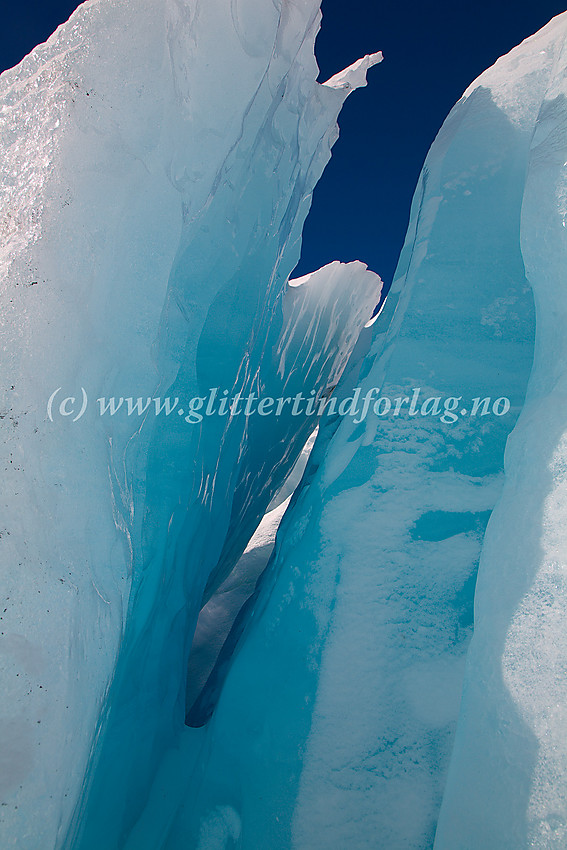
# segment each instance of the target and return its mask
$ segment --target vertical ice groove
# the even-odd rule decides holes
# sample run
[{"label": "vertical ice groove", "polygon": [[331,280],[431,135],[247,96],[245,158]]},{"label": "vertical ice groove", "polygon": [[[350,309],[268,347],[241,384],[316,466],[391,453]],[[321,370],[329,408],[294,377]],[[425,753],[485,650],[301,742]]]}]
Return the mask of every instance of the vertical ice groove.
[{"label": "vertical ice groove", "polygon": [[[309,386],[321,394],[341,370],[379,294],[380,280],[359,263],[343,266],[318,276],[317,320],[311,325],[310,355],[321,345],[321,360],[279,377],[272,354],[290,319],[307,328],[309,320],[297,306],[306,296],[284,298],[287,281],[299,257],[301,232],[314,187],[331,153],[339,110],[349,92],[318,85],[313,46],[321,15],[316,0],[274,3],[263,0],[89,0],[48,41],[0,79],[0,115],[3,137],[1,295],[3,318],[1,409],[3,480],[0,551],[4,599],[1,748],[7,762],[0,844],[28,849],[117,847],[161,844],[187,798],[175,779],[184,769],[169,755],[180,747],[190,767],[199,756],[200,737],[183,726],[187,655],[205,586],[224,549],[236,559],[301,447],[302,435],[290,417],[269,434],[237,417],[189,426],[176,410],[169,416],[127,416],[125,404],[113,415],[99,416],[97,398],[179,398],[182,403],[216,386],[234,393]],[[215,815],[206,813],[188,834],[197,838],[240,831],[241,806],[220,800]],[[76,423],[59,413],[63,397],[80,399],[83,387],[89,395],[87,413]],[[53,423],[44,415],[48,396],[59,386]],[[171,788],[170,808],[151,804],[164,787]],[[290,298],[297,312],[286,319]],[[325,314],[335,325],[325,332]]]}]

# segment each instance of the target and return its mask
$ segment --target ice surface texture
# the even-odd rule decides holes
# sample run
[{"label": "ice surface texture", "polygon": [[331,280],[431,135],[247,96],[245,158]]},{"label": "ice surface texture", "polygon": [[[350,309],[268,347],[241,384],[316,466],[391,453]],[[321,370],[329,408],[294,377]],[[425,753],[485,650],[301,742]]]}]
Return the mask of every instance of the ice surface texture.
[{"label": "ice surface texture", "polygon": [[525,407],[507,446],[505,490],[491,520],[483,549],[475,606],[475,633],[467,663],[463,701],[436,845],[439,850],[488,848],[541,848],[557,850],[567,845],[567,580],[565,374],[565,276],[567,265],[567,17],[565,13],[500,61],[478,81],[514,129],[517,153],[525,170],[520,227],[520,241],[527,278],[533,290],[536,313],[535,351]]},{"label": "ice surface texture", "polygon": [[[325,85],[318,84],[313,45],[320,18],[317,2],[90,0],[47,42],[0,79],[3,156],[1,245],[3,466],[1,548],[4,609],[2,624],[2,817],[0,845],[36,850],[65,846],[123,848],[144,811],[152,822],[145,838],[153,848],[166,840],[173,812],[191,790],[179,787],[167,806],[151,806],[153,790],[168,773],[168,753],[186,745],[199,765],[202,733],[185,727],[187,662],[198,611],[231,571],[314,426],[313,418],[212,417],[190,426],[182,416],[96,416],[97,397],[180,398],[180,404],[213,388],[273,397],[313,390],[319,399],[337,383],[351,351],[380,294],[380,280],[361,263],[334,264],[316,273],[308,286],[290,288],[286,283],[299,257],[301,231],[314,186],[328,160],[341,104],[380,56],[367,57]],[[80,401],[84,387],[90,402],[83,418],[46,417],[46,400],[55,389]]]},{"label": "ice surface texture", "polygon": [[[2,138],[1,348],[3,481],[0,544],[4,601],[0,639],[2,659],[0,844],[20,850],[376,850],[564,849],[566,841],[565,595],[564,296],[567,143],[565,98],[566,16],[561,16],[478,78],[450,114],[425,161],[394,285],[377,321],[366,329],[381,283],[362,263],[335,263],[289,285],[312,190],[329,157],[341,104],[379,56],[366,57],[320,86],[312,48],[320,17],[316,0],[89,0],[53,38],[0,79]],[[464,410],[474,397],[511,398],[508,416],[410,417],[324,417],[300,484],[287,477],[316,423],[306,417],[209,417],[190,427],[181,416],[97,416],[96,397],[192,398],[215,387],[266,396],[329,395],[342,399],[380,386],[382,396],[459,396]],[[91,400],[83,418],[45,417],[46,400],[56,388],[80,404],[82,386]]]},{"label": "ice surface texture", "polygon": [[[384,396],[411,395],[411,387],[423,387],[429,396],[463,395],[463,410],[475,396],[510,396],[511,415],[474,421],[465,416],[448,429],[437,419],[370,417],[358,428],[347,418],[335,429],[323,427],[293,509],[287,512],[276,543],[278,578],[269,605],[285,604],[290,627],[300,603],[310,717],[292,826],[293,847],[307,850],[331,847],[460,850],[565,847],[567,839],[566,644],[565,443],[564,382],[567,113],[565,104],[567,15],[562,15],[503,59],[472,85],[449,115],[427,158],[414,199],[410,225],[393,288],[376,323],[372,349],[362,365],[362,388],[381,386]],[[481,542],[488,517],[497,500],[483,546]],[[523,406],[518,425],[506,444],[508,433]],[[465,667],[473,620],[475,631]],[[311,535],[300,534],[308,521]]]}]

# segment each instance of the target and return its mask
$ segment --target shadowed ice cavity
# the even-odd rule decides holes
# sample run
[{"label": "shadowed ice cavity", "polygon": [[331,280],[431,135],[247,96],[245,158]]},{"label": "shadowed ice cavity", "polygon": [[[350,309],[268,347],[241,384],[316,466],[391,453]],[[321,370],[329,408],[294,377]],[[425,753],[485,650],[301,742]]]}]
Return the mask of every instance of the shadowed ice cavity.
[{"label": "shadowed ice cavity", "polygon": [[[533,299],[525,275],[519,244],[519,222],[529,134],[518,130],[494,104],[489,92],[480,88],[453,110],[430,152],[414,200],[409,231],[392,291],[377,322],[361,335],[360,352],[372,339],[369,353],[353,358],[334,393],[345,399],[358,384],[364,393],[379,386],[384,397],[411,396],[414,387],[421,387],[421,398],[459,396],[469,411],[473,397],[510,398],[511,410],[506,416],[460,416],[455,423],[440,422],[440,416],[378,416],[372,410],[358,426],[349,417],[324,419],[304,475],[279,528],[275,548],[255,591],[240,612],[221,651],[199,708],[210,721],[200,728],[186,728],[161,764],[142,814],[124,846],[129,850],[150,850],[159,836],[165,850],[192,846],[318,850],[375,847],[378,834],[385,847],[414,850],[432,846],[457,720],[466,651],[470,640],[474,587],[485,523],[501,492],[504,446],[523,403],[532,361],[534,332]],[[445,536],[423,533],[431,516],[451,516]]]},{"label": "shadowed ice cavity", "polygon": [[[507,119],[481,87],[453,110],[430,152],[414,200],[410,227],[394,285],[376,325],[363,332],[374,336],[370,353],[346,372],[335,393],[346,398],[358,383],[364,392],[379,386],[386,397],[411,396],[414,387],[421,387],[421,398],[461,396],[458,421],[449,425],[436,416],[377,416],[371,409],[365,422],[324,420],[301,483],[283,519],[270,562],[219,656],[216,685],[209,693],[217,703],[208,725],[187,731],[175,769],[187,796],[173,821],[165,848],[176,850],[188,836],[195,846],[208,847],[204,837],[219,829],[226,846],[286,848],[375,848],[377,834],[385,847],[403,850],[432,847],[457,721],[466,652],[471,638],[475,579],[486,521],[502,490],[504,446],[522,406],[532,362],[534,333],[533,297],[525,276],[519,242],[520,211],[530,137]],[[503,416],[461,416],[474,397],[504,397],[510,398],[511,412]],[[431,517],[446,517],[446,534],[427,532]],[[140,837],[153,819],[149,807],[136,835]]]},{"label": "shadowed ice cavity", "polygon": [[[155,353],[162,381],[156,396],[186,399],[206,394],[211,387],[264,397],[293,396],[298,390],[321,399],[337,383],[354,345],[379,296],[380,280],[361,263],[333,264],[313,274],[305,286],[287,288],[287,280],[299,257],[300,235],[314,185],[327,162],[336,134],[336,117],[347,94],[364,82],[365,70],[380,57],[369,57],[321,87],[312,48],[319,21],[318,4],[306,0],[298,4],[284,3],[275,18],[259,3],[271,39],[257,42],[266,66],[243,114],[240,134],[220,165],[211,193],[202,209],[190,212],[191,181],[176,179],[180,191],[188,193],[180,244],[170,276]],[[138,483],[133,495],[133,579],[126,625],[114,673],[103,708],[84,785],[64,846],[76,848],[158,847],[184,793],[169,758],[187,742],[192,754],[182,762],[189,771],[200,746],[184,727],[187,660],[200,607],[233,569],[273,497],[281,486],[316,423],[313,417],[291,415],[288,411],[279,417],[209,416],[191,429],[180,415],[145,422],[140,435],[129,444],[125,462]],[[195,25],[217,34],[233,23],[224,8],[201,10]],[[169,804],[155,808],[152,800],[165,780]],[[173,53],[174,72],[183,78],[183,69]]]},{"label": "shadowed ice cavity", "polygon": [[[277,530],[292,495],[301,479],[317,433],[316,429],[309,438],[294,466],[280,490],[272,500],[260,524],[233,570],[201,609],[194,636],[188,663],[186,704],[190,711],[212,670],[239,611],[254,592],[257,582],[267,565],[273,549]],[[188,715],[188,725],[202,725],[210,715],[210,708],[214,706],[214,701],[206,700],[209,709],[203,716],[199,711],[194,718]]]},{"label": "shadowed ice cavity", "polygon": [[[282,521],[271,560],[223,646],[209,693],[217,705],[205,728],[188,730],[176,770],[187,796],[172,821],[165,848],[176,850],[189,835],[196,847],[289,848],[296,850],[374,850],[377,840],[389,850],[508,848],[559,848],[565,845],[564,643],[565,445],[563,408],[565,307],[562,277],[565,266],[565,164],[567,153],[563,67],[565,32],[560,18],[472,86],[450,115],[430,151],[415,196],[409,230],[392,290],[373,329],[373,346],[363,362],[353,360],[335,392],[346,399],[356,384],[395,399],[421,387],[421,398],[459,396],[458,421],[446,424],[439,416],[370,416],[357,426],[349,419],[324,421],[303,478]],[[470,416],[473,398],[510,399],[510,413]],[[534,359],[534,288],[539,316]],[[198,741],[207,764],[190,757]],[[466,668],[475,605],[475,636]]]},{"label": "shadowed ice cavity", "polygon": [[[532,563],[541,556],[538,531],[545,523],[538,500],[550,487],[549,470],[560,435],[558,421],[539,444],[533,423],[526,433],[536,440],[542,470],[537,491],[517,509],[510,497],[488,523],[484,571],[477,598],[477,632],[468,669],[459,736],[455,739],[466,657],[472,633],[473,599],[485,524],[502,492],[505,444],[524,403],[534,352],[534,305],[523,262],[522,248],[543,296],[554,273],[541,274],[541,245],[524,222],[537,222],[535,190],[520,225],[528,165],[537,168],[546,124],[530,144],[546,83],[544,74],[534,77],[527,97],[520,77],[509,113],[487,85],[475,85],[452,111],[430,151],[416,191],[408,234],[392,290],[375,325],[363,333],[373,339],[366,358],[353,358],[334,392],[345,399],[359,383],[364,393],[380,386],[382,397],[410,397],[417,386],[422,397],[459,397],[458,420],[449,424],[438,416],[379,416],[373,409],[358,426],[349,418],[324,420],[304,475],[281,522],[272,556],[254,591],[237,616],[202,695],[203,727],[182,729],[159,762],[143,809],[124,842],[126,850],[232,847],[307,850],[370,850],[379,841],[390,850],[422,850],[433,847],[529,847],[530,835],[561,831],[561,818],[537,814],[538,798],[532,784],[544,747],[547,716],[529,703],[534,695],[515,674],[514,663],[527,668],[532,686],[537,676],[526,661],[524,640],[515,616],[529,586],[529,569],[515,580],[514,561]],[[237,476],[234,501],[211,584],[198,586],[206,602],[241,552],[235,533],[250,495],[262,490],[252,478]],[[508,482],[522,490],[515,473],[530,444],[520,428],[510,442]],[[507,397],[512,405],[507,415],[470,416],[472,400]],[[514,518],[536,532],[524,540],[524,554],[506,544],[515,529]],[[553,359],[549,350],[539,377],[545,388],[554,384],[545,373]],[[432,519],[443,517],[444,529],[431,530]],[[540,312],[555,329],[553,310]],[[558,136],[551,123],[550,152]],[[476,824],[465,813],[472,801]],[[453,767],[446,787],[453,746]]]}]

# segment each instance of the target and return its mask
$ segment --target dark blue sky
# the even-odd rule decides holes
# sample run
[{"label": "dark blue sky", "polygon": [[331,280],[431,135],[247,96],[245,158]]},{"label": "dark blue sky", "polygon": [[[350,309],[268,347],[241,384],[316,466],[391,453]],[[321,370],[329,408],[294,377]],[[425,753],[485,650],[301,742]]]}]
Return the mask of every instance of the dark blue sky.
[{"label": "dark blue sky", "polygon": [[555,15],[566,10],[567,0],[442,0],[438,3],[394,0],[322,0],[323,25],[315,47],[323,80],[365,53],[383,50],[384,61],[368,73],[369,87],[356,92],[347,100],[340,119],[341,136],[333,151],[333,157],[314,195],[313,206],[305,228],[303,255],[297,274],[303,274],[333,259],[364,261],[390,284],[405,235],[411,200],[425,156],[445,117],[470,83],[499,57],[547,23]]},{"label": "dark blue sky", "polygon": [[[436,3],[393,0],[322,0],[324,22],[316,47],[322,81],[369,51],[383,50],[384,62],[369,72],[369,87],[351,95],[341,115],[341,137],[334,149],[333,157],[315,193],[313,206],[305,228],[303,256],[297,274],[306,273],[332,260],[361,259],[390,283],[405,233],[413,191],[426,153],[448,112],[472,80],[499,57],[565,9],[567,0],[442,0]],[[0,32],[0,68],[11,67],[62,23],[79,4],[70,0],[20,0],[19,4],[3,3],[3,26]]]}]

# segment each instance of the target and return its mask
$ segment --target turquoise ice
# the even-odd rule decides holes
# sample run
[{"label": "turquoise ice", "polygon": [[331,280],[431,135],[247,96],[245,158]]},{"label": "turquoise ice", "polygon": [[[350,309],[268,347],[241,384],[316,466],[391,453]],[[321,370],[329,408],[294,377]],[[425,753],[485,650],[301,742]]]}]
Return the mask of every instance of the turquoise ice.
[{"label": "turquoise ice", "polygon": [[[313,49],[320,18],[317,0],[89,0],[53,37],[0,79],[0,116],[5,163],[1,179],[2,408],[2,595],[0,747],[1,846],[29,850],[220,850],[559,850],[567,843],[566,749],[564,299],[567,143],[565,97],[566,15],[558,17],[475,80],[451,112],[431,148],[418,183],[395,280],[379,316],[370,323],[382,281],[361,262],[333,264],[292,281],[311,193],[329,158],[341,104],[382,56],[365,57],[321,86]],[[280,398],[369,399],[363,416],[265,415],[213,415],[187,423],[188,402],[217,394]],[[96,399],[129,396],[152,401],[145,414],[98,415]],[[154,399],[178,399],[171,414],[152,415]],[[73,422],[85,391],[88,410]]]}]

